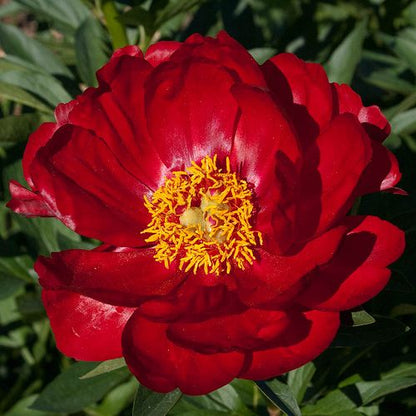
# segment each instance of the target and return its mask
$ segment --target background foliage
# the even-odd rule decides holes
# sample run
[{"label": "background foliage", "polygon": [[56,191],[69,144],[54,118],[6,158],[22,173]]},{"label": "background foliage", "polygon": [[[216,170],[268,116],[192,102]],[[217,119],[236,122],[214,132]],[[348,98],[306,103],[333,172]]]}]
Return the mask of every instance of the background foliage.
[{"label": "background foliage", "polygon": [[[2,178],[0,216],[0,414],[7,416],[85,415],[98,416],[135,415],[235,416],[274,415],[337,416],[416,415],[416,336],[416,284],[415,263],[416,235],[416,0],[127,0],[115,2],[106,0],[4,0],[0,2],[0,161]],[[3,205],[9,198],[7,182],[11,178],[22,180],[21,157],[28,135],[43,121],[52,119],[54,106],[79,94],[87,86],[96,85],[95,72],[110,56],[112,49],[131,43],[138,43],[143,49],[158,39],[183,40],[194,31],[213,36],[223,28],[244,45],[260,63],[280,51],[290,51],[307,60],[323,63],[332,81],[351,83],[367,105],[375,103],[382,107],[392,124],[393,132],[387,143],[400,160],[403,173],[401,186],[411,194],[407,197],[384,194],[366,197],[361,202],[358,212],[375,214],[391,221],[406,231],[407,252],[393,267],[393,278],[385,291],[361,309],[344,314],[342,329],[330,348],[314,362],[275,380],[256,383],[239,380],[206,396],[188,397],[177,391],[164,395],[154,393],[142,387],[129,374],[122,360],[99,363],[73,362],[58,353],[40,299],[33,263],[37,255],[75,247],[91,247],[91,242],[83,240],[52,219],[25,219],[11,213]]]}]

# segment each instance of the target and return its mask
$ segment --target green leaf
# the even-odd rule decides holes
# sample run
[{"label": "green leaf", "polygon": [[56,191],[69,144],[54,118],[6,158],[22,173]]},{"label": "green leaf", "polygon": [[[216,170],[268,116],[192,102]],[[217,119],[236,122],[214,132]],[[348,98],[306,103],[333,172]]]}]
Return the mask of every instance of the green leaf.
[{"label": "green leaf", "polygon": [[125,380],[129,375],[129,371],[125,368],[121,368],[89,379],[81,380],[79,377],[96,367],[98,363],[90,362],[77,362],[47,385],[31,407],[32,409],[39,410],[72,413],[80,411],[87,406],[97,402],[108,392],[113,388]]},{"label": "green leaf", "polygon": [[27,36],[19,29],[13,26],[0,23],[0,45],[7,54],[14,55],[39,66],[47,72],[51,74],[67,76],[67,77],[72,78],[72,74],[66,66],[52,52],[37,41]]},{"label": "green leaf", "polygon": [[147,33],[151,33],[154,27],[155,19],[153,15],[147,10],[141,6],[135,6],[118,17],[119,20],[126,25],[131,26],[136,26],[143,25]]},{"label": "green leaf", "polygon": [[154,392],[141,385],[138,390],[134,402],[132,416],[165,416],[169,412],[182,396],[182,393],[177,389],[165,394]]},{"label": "green leaf", "polygon": [[384,396],[401,390],[412,386],[416,385],[416,377],[409,377],[399,378],[394,377],[387,379],[378,381],[362,382],[357,383],[356,386],[361,396],[363,404],[365,405],[379,398]]},{"label": "green leaf", "polygon": [[380,342],[385,342],[404,334],[408,329],[408,327],[398,320],[382,317],[377,317],[376,323],[363,327],[359,326],[357,327],[341,327],[335,339],[331,345],[333,347],[361,347],[374,344]]},{"label": "green leaf", "polygon": [[21,280],[4,274],[0,272],[0,300],[5,299],[16,294],[24,285],[24,282]]},{"label": "green leaf", "polygon": [[387,41],[387,42],[391,48],[403,61],[407,63],[411,70],[416,73],[416,42],[415,38],[416,34],[416,29],[409,29],[405,32],[403,32],[398,36],[384,36],[383,39]]},{"label": "green leaf", "polygon": [[122,410],[128,406],[132,401],[139,385],[136,379],[132,377],[130,380],[125,383],[121,384],[107,394],[100,405],[95,408],[96,414],[101,414],[107,416],[116,416],[120,414]]},{"label": "green leaf", "polygon": [[403,362],[396,367],[389,371],[382,374],[382,379],[398,378],[411,377],[416,377],[416,363],[408,362]]},{"label": "green leaf", "polygon": [[51,2],[50,0],[14,0],[16,2],[32,11],[33,13],[42,17],[46,17],[58,30],[68,31],[72,32],[76,30],[85,19],[91,15],[88,9],[81,0],[55,0]]},{"label": "green leaf", "polygon": [[75,36],[75,40],[77,67],[80,76],[84,83],[89,86],[96,86],[97,82],[95,74],[97,70],[107,62],[109,55],[108,40],[106,33],[97,19],[91,17],[86,19],[76,32]]},{"label": "green leaf", "polygon": [[0,119],[0,142],[15,142],[26,141],[31,133],[40,125],[41,119],[40,115],[37,113],[30,113],[17,116],[8,116],[4,118]]},{"label": "green leaf", "polygon": [[306,406],[302,408],[302,416],[340,416],[346,414],[345,412],[350,412],[356,408],[357,404],[342,391],[340,390],[335,390],[330,392],[324,397],[322,399],[318,400],[316,404]]},{"label": "green leaf", "polygon": [[15,85],[41,97],[54,107],[61,102],[66,102],[70,101],[72,97],[69,94],[55,78],[51,76],[25,71],[17,71],[17,70],[0,73],[0,80],[9,84]]},{"label": "green leaf", "polygon": [[410,134],[416,131],[416,108],[399,113],[391,119],[392,131],[396,134]]},{"label": "green leaf", "polygon": [[119,368],[125,367],[126,365],[124,358],[119,358],[115,359],[102,362],[96,367],[92,370],[80,377],[81,380],[87,379],[93,377],[95,377],[99,375],[104,374]]},{"label": "green leaf", "polygon": [[22,89],[14,85],[8,84],[0,81],[0,97],[19,103],[46,113],[51,113],[52,109],[46,105],[29,93]]},{"label": "green leaf", "polygon": [[275,380],[265,382],[265,381],[256,382],[256,383],[260,389],[266,396],[269,400],[289,416],[302,416],[302,415],[295,397],[289,386],[275,379]]},{"label": "green leaf", "polygon": [[363,42],[367,33],[367,20],[365,19],[359,22],[358,22],[353,30],[341,43],[333,52],[326,65],[328,77],[331,82],[344,83],[350,84],[353,78],[357,65],[361,59]]},{"label": "green leaf", "polygon": [[264,47],[262,48],[258,48],[250,49],[249,52],[253,58],[257,61],[257,63],[261,65],[262,64],[269,59],[275,55],[276,55],[277,51],[276,49],[268,47]]},{"label": "green leaf", "polygon": [[299,368],[291,371],[288,374],[288,378],[287,383],[294,395],[298,403],[301,403],[302,401],[308,386],[312,378],[316,371],[316,368],[313,362],[310,362]]},{"label": "green leaf", "polygon": [[30,407],[34,401],[38,396],[36,395],[31,395],[20,400],[9,410],[2,416],[58,416],[58,414],[56,413],[47,412],[30,409]]},{"label": "green leaf", "polygon": [[374,317],[373,317],[368,313],[364,310],[362,309],[363,310],[355,311],[351,312],[351,318],[353,323],[353,327],[369,325],[375,323],[376,321]]}]

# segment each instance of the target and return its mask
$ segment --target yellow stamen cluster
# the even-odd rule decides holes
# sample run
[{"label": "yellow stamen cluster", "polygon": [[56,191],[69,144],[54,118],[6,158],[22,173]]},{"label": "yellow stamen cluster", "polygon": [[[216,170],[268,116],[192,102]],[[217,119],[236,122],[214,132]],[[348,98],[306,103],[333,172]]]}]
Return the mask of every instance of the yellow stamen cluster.
[{"label": "yellow stamen cluster", "polygon": [[151,235],[145,241],[154,244],[155,253],[154,258],[159,262],[163,262],[167,269],[175,259],[179,260],[179,269],[186,272],[191,271],[195,273],[201,268],[205,274],[230,273],[234,266],[244,270],[247,264],[252,264],[255,259],[253,248],[262,244],[262,237],[260,232],[253,230],[250,222],[253,212],[252,193],[246,181],[238,178],[235,173],[231,172],[229,159],[227,158],[225,171],[217,167],[217,155],[212,158],[207,156],[198,164],[194,162],[184,171],[175,171],[152,196],[151,200],[145,197],[145,205],[152,217],[151,221],[143,232]]}]

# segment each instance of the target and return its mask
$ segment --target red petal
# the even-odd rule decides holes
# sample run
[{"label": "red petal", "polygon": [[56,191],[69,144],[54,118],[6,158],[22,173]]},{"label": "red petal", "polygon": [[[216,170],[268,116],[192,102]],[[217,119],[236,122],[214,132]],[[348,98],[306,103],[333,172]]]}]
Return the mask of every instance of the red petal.
[{"label": "red petal", "polygon": [[[236,81],[241,81],[247,84],[262,87],[267,87],[265,80],[258,64],[242,45],[232,38],[226,32],[222,31],[218,33],[216,40],[209,37],[204,37],[198,34],[191,35],[172,56],[170,60],[181,64],[190,59],[202,60],[206,62],[208,61],[225,69],[236,78]],[[210,85],[216,85],[213,81]]]},{"label": "red petal", "polygon": [[355,115],[363,126],[370,137],[375,140],[382,141],[390,134],[391,128],[389,123],[377,106],[364,107],[359,95],[352,90],[348,85],[344,84],[340,85],[333,83],[332,88],[334,100],[334,115],[347,113]]},{"label": "red petal", "polygon": [[[254,187],[258,208],[256,228],[264,234],[267,245],[277,245],[281,248],[286,248],[290,243],[291,222],[293,219],[290,211],[293,207],[300,166],[300,151],[296,136],[286,117],[268,94],[262,90],[252,87],[237,85],[232,90],[239,104],[241,111],[241,115],[230,156],[231,164],[239,172],[240,176],[246,178]],[[280,228],[273,234],[271,230],[272,216],[277,210],[279,214],[275,216],[279,222]]]},{"label": "red petal", "polygon": [[221,316],[215,316],[206,320],[195,322],[176,322],[171,324],[168,329],[168,337],[176,343],[203,353],[231,352],[236,350],[249,352],[254,349],[263,349],[286,345],[288,340],[287,333],[291,333],[293,337],[303,338],[309,329],[309,324],[301,312],[293,311],[282,311],[249,309],[240,313]]},{"label": "red petal", "polygon": [[33,133],[29,137],[25,150],[22,163],[23,167],[23,172],[26,180],[30,187],[35,190],[35,186],[32,180],[30,167],[39,149],[46,145],[49,141],[53,135],[57,127],[56,123],[47,122],[49,123],[44,123]]},{"label": "red petal", "polygon": [[[191,161],[198,161],[207,155],[217,154],[221,160],[229,152],[234,134],[237,105],[229,90],[234,82],[233,77],[225,70],[215,65],[201,61],[192,60],[178,64],[170,62],[155,69],[146,84],[147,89],[145,99],[149,130],[161,159],[169,169],[176,169],[191,165]],[[217,101],[221,96],[221,106]]]},{"label": "red petal", "polygon": [[347,310],[362,304],[378,294],[388,282],[391,273],[386,267],[398,258],[402,253],[405,245],[403,232],[391,224],[376,217],[367,216],[365,217],[347,217],[346,224],[350,228],[350,232],[345,237],[336,255],[328,264],[319,268],[308,277],[308,285],[299,296],[296,300],[309,307],[325,310]]},{"label": "red petal", "polygon": [[372,159],[369,165],[368,165],[361,178],[356,191],[358,195],[364,195],[364,194],[392,189],[400,181],[401,175],[396,157],[386,148],[381,144],[373,140],[371,143],[372,145]]},{"label": "red petal", "polygon": [[334,337],[339,327],[339,314],[331,312],[310,311],[305,313],[305,317],[310,321],[311,325],[309,332],[301,341],[297,340],[293,344],[260,351],[253,352],[253,358],[250,367],[239,375],[240,378],[256,380],[262,380],[277,376],[299,367],[312,360],[326,349]]},{"label": "red petal", "polygon": [[102,138],[126,170],[154,190],[158,188],[166,175],[166,168],[161,162],[147,131],[144,107],[144,89],[143,85],[151,71],[151,67],[146,61],[128,56],[118,62],[119,69],[123,76],[114,78],[106,89],[101,88],[78,98],[78,104],[71,112],[69,116],[69,123],[94,131],[95,135]]},{"label": "red petal", "polygon": [[148,47],[145,55],[145,59],[154,67],[155,67],[168,60],[171,56],[182,44],[181,42],[171,41],[160,41]]},{"label": "red petal", "polygon": [[150,321],[135,313],[127,324],[122,338],[123,348],[123,354],[131,371],[138,379],[140,383],[155,391],[166,392],[179,388],[183,393],[193,395],[200,395],[208,393],[232,381],[242,369],[245,362],[245,354],[238,352],[211,354],[202,354],[178,345],[170,340],[166,333],[168,325]]},{"label": "red petal", "polygon": [[120,246],[134,246],[143,245],[143,237],[139,234],[149,220],[147,210],[143,204],[143,195],[150,191],[128,173],[118,162],[102,140],[94,136],[89,132],[73,126],[64,126],[55,133],[53,140],[40,150],[32,164],[32,177],[42,197],[56,212],[58,217],[70,228],[81,234]]},{"label": "red petal", "polygon": [[92,361],[101,361],[122,357],[121,335],[125,325],[135,309],[108,305],[78,294],[65,291],[43,290],[42,299],[52,327],[58,349],[65,355],[79,360]]},{"label": "red petal", "polygon": [[[52,254],[50,258],[40,256],[35,264],[35,269],[40,278],[40,283],[45,289],[62,290],[67,290],[91,297],[100,301],[116,305],[135,306],[147,299],[156,296],[166,295],[183,280],[183,274],[169,270],[153,259],[154,249],[127,250],[115,252],[107,251],[69,250]],[[171,269],[175,270],[177,264],[173,264]]]},{"label": "red petal", "polygon": [[371,147],[370,140],[356,119],[351,115],[345,114],[336,117],[317,139],[316,144],[311,146],[305,155],[306,166],[303,172],[302,187],[297,206],[297,218],[296,222],[298,239],[308,238],[327,229],[337,220],[348,212],[352,205],[355,196],[354,191],[361,176],[371,159]]},{"label": "red petal", "polygon": [[325,263],[333,256],[346,230],[346,227],[337,227],[323,234],[319,237],[309,242],[298,252],[292,255],[278,256],[261,249],[255,250],[258,254],[258,258],[248,270],[235,272],[240,297],[245,304],[252,306],[271,302],[275,299],[282,301],[286,301],[286,296],[291,298],[297,293],[290,290],[295,285],[306,275],[318,265]]},{"label": "red petal", "polygon": [[12,180],[9,185],[12,198],[6,205],[9,208],[18,214],[20,214],[29,217],[36,216],[47,217],[51,217],[55,216],[54,212],[50,208],[39,195],[25,188],[16,181]]},{"label": "red petal", "polygon": [[293,114],[293,104],[304,105],[310,115],[321,128],[325,127],[332,117],[332,98],[331,89],[324,69],[318,64],[310,63],[306,63],[292,54],[286,53],[282,53],[272,58],[263,65],[262,69],[269,87],[274,93],[278,101],[285,105],[286,109]]}]

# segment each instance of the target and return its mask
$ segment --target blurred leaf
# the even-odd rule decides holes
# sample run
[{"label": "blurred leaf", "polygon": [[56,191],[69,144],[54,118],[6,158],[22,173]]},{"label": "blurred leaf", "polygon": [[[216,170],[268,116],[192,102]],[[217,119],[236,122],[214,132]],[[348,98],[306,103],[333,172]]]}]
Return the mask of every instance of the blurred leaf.
[{"label": "blurred leaf", "polygon": [[10,71],[6,72],[0,73],[0,81],[15,85],[25,89],[30,92],[42,98],[54,107],[61,102],[66,102],[70,101],[72,97],[69,94],[55,78],[46,75],[24,71]]},{"label": "blurred leaf", "polygon": [[257,62],[257,63],[261,65],[262,64],[269,59],[275,55],[276,55],[277,51],[276,49],[272,48],[265,47],[263,48],[258,48],[250,49],[249,52],[252,56]]},{"label": "blurred leaf", "polygon": [[22,280],[12,277],[5,275],[1,272],[0,273],[0,300],[7,298],[15,294],[24,286],[24,282]]},{"label": "blurred leaf", "polygon": [[401,390],[412,386],[416,385],[416,377],[409,377],[399,378],[395,377],[384,380],[365,382],[360,382],[355,384],[361,396],[364,405],[369,403],[379,398],[384,396]]},{"label": "blurred leaf", "polygon": [[289,416],[302,416],[300,409],[292,391],[287,385],[275,379],[275,380],[265,382],[265,381],[256,382],[256,383],[260,389],[266,396],[270,401],[284,412]]},{"label": "blurred leaf", "polygon": [[81,380],[87,379],[93,377],[95,377],[99,375],[104,374],[119,368],[125,367],[126,365],[124,358],[118,358],[116,359],[110,360],[102,362],[96,367],[92,370],[85,374],[80,377]]},{"label": "blurred leaf", "polygon": [[58,414],[54,413],[30,409],[30,407],[37,397],[37,395],[30,395],[18,401],[10,410],[6,412],[3,416],[58,416]]},{"label": "blurred leaf", "polygon": [[413,133],[416,129],[416,108],[399,113],[391,119],[392,131],[396,134],[408,134]]},{"label": "blurred leaf", "polygon": [[139,385],[136,379],[132,377],[130,380],[125,383],[121,384],[108,393],[105,397],[100,405],[96,407],[95,411],[99,414],[107,416],[115,416],[119,415],[121,411],[129,405],[132,401]]},{"label": "blurred leaf", "polygon": [[291,371],[288,374],[287,384],[288,384],[295,397],[297,402],[301,403],[302,401],[308,386],[312,379],[312,378],[316,371],[316,368],[313,362],[310,362],[299,368]]},{"label": "blurred leaf", "polygon": [[360,347],[390,340],[403,334],[409,329],[403,323],[397,320],[383,317],[377,317],[376,322],[370,325],[354,327],[341,327],[336,337],[331,345],[333,347]]},{"label": "blurred leaf", "polygon": [[365,81],[375,86],[388,91],[391,91],[406,95],[413,90],[415,90],[416,88],[413,84],[398,77],[399,76],[392,71],[388,70],[380,70],[372,72],[369,76],[364,78]]},{"label": "blurred leaf", "polygon": [[34,13],[38,15],[46,17],[57,29],[73,31],[75,31],[86,18],[90,16],[90,13],[88,9],[81,0],[52,0],[54,1],[46,0],[16,0],[14,1],[26,7]]},{"label": "blurred leaf", "polygon": [[373,317],[368,313],[364,310],[357,310],[359,311],[355,311],[351,312],[351,317],[353,324],[354,327],[361,326],[369,325],[375,323],[376,321],[374,317]]},{"label": "blurred leaf", "polygon": [[333,52],[326,65],[328,77],[331,82],[344,83],[350,84],[353,78],[357,65],[361,58],[363,42],[367,33],[367,20],[365,19],[357,23],[353,30]]},{"label": "blurred leaf", "polygon": [[207,395],[209,399],[216,403],[220,403],[223,409],[228,409],[235,412],[241,416],[255,416],[255,414],[248,409],[245,405],[234,387],[229,384],[222,387]]},{"label": "blurred leaf", "polygon": [[98,363],[90,362],[77,362],[47,385],[30,408],[37,410],[43,410],[55,412],[59,412],[72,413],[77,412],[101,399],[107,392],[122,382],[129,376],[129,372],[126,368],[122,368],[91,378],[84,380],[80,380],[80,376],[96,367]]},{"label": "blurred leaf", "polygon": [[17,116],[8,116],[0,119],[0,142],[15,142],[26,141],[29,135],[39,126],[41,118],[38,113],[30,113]]},{"label": "blurred leaf", "polygon": [[28,320],[32,321],[37,320],[44,317],[45,313],[44,307],[40,298],[37,293],[24,293],[16,298],[17,308],[22,317]]},{"label": "blurred leaf", "polygon": [[335,390],[330,392],[324,397],[322,399],[318,400],[316,404],[312,405],[308,405],[302,408],[302,416],[342,416],[347,415],[357,407],[357,404],[342,391],[340,390]]},{"label": "blurred leaf", "polygon": [[22,89],[14,85],[8,84],[0,81],[0,97],[19,103],[46,113],[52,112],[52,109],[33,96],[29,93]]},{"label": "blurred leaf", "polygon": [[168,4],[157,13],[157,17],[155,23],[155,27],[158,28],[164,23],[177,16],[178,15],[187,11],[199,4],[201,4],[206,0],[177,0],[173,1],[171,0]]},{"label": "blurred leaf", "polygon": [[8,17],[16,14],[20,12],[21,12],[22,9],[20,5],[15,2],[17,1],[11,1],[13,2],[2,4],[0,7],[0,18]]},{"label": "blurred leaf", "polygon": [[182,395],[182,393],[177,389],[165,394],[154,392],[141,385],[138,390],[134,402],[132,416],[162,416],[167,415],[170,409],[175,405]]},{"label": "blurred leaf", "polygon": [[147,10],[141,6],[135,6],[127,11],[117,18],[126,25],[131,26],[136,26],[143,25],[147,33],[151,33],[154,27],[155,19],[153,15]]},{"label": "blurred leaf", "polygon": [[75,41],[77,64],[79,74],[84,83],[88,86],[96,86],[97,82],[95,74],[97,70],[107,62],[109,56],[108,39],[105,31],[97,19],[89,16],[83,23],[76,32],[75,37]]},{"label": "blurred leaf", "polygon": [[43,46],[37,41],[28,37],[19,29],[13,26],[0,23],[0,45],[7,54],[14,55],[43,68],[50,74],[61,75],[72,78],[72,74],[66,66],[49,50]]},{"label": "blurred leaf", "polygon": [[394,378],[395,379],[408,377],[412,377],[412,378],[416,377],[416,363],[410,362],[403,362],[396,367],[382,374],[382,378],[385,380],[386,379]]},{"label": "blurred leaf", "polygon": [[409,29],[405,32],[403,32],[398,36],[392,36],[384,35],[383,38],[395,53],[403,60],[407,63],[412,71],[416,73],[416,29]]},{"label": "blurred leaf", "polygon": [[29,256],[23,255],[24,256],[4,257],[0,257],[0,273],[5,276],[18,279],[24,282],[31,282],[32,280],[31,276],[29,273],[29,269],[32,269],[33,265],[33,262]]}]

